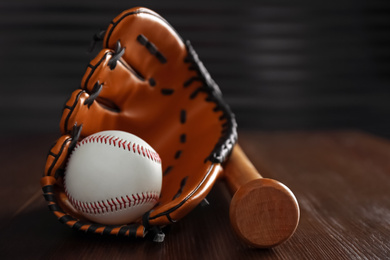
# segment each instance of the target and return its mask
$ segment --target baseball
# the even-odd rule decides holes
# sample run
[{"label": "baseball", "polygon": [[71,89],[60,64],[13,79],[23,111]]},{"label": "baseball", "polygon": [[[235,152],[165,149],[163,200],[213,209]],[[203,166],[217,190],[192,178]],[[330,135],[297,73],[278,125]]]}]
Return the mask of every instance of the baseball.
[{"label": "baseball", "polygon": [[160,157],[155,150],[142,139],[130,133],[119,131],[104,131],[88,136],[79,142],[70,155],[65,172],[64,182],[65,190],[71,204],[85,217],[90,220],[101,224],[116,225],[131,223],[153,208],[159,199],[162,183],[162,170]]}]

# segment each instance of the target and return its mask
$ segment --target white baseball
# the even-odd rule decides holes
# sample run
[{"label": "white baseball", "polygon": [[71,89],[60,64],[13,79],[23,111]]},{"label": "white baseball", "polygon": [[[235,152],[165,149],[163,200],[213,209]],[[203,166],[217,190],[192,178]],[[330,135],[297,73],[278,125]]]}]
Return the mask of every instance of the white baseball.
[{"label": "white baseball", "polygon": [[132,134],[120,131],[104,131],[88,136],[78,143],[71,154],[66,168],[64,180],[65,191],[71,203],[83,216],[92,221],[103,224],[113,225],[131,223],[153,208],[159,198],[162,184],[162,171],[160,158],[153,148],[140,138]]}]

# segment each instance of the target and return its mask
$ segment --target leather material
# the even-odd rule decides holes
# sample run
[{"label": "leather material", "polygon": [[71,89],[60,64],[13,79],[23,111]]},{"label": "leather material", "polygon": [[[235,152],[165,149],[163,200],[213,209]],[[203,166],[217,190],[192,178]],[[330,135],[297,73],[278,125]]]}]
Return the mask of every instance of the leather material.
[{"label": "leather material", "polygon": [[[81,83],[81,88],[74,91],[65,105],[60,124],[60,128],[63,135],[50,150],[41,187],[51,190],[56,201],[48,201],[56,210],[51,210],[60,218],[65,217],[59,213],[60,209],[71,218],[66,224],[80,230],[102,233],[142,236],[154,226],[163,226],[176,222],[187,214],[206,197],[222,170],[221,165],[229,154],[236,140],[236,126],[233,114],[223,100],[218,87],[211,78],[188,42],[184,42],[176,32],[164,19],[154,12],[145,8],[133,8],[122,13],[113,20],[106,31],[103,41],[103,48],[88,66]],[[77,140],[102,130],[122,130],[136,135],[148,142],[159,154],[162,160],[163,174],[163,185],[159,203],[130,229],[128,225],[114,229],[110,227],[95,227],[82,218],[67,200],[63,190],[62,178],[68,155]]]}]

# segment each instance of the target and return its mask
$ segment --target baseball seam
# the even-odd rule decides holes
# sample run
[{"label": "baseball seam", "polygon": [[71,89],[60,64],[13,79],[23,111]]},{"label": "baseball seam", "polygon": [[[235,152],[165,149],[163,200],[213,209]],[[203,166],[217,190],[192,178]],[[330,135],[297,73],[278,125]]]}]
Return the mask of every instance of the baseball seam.
[{"label": "baseball seam", "polygon": [[67,190],[65,191],[71,203],[76,209],[85,213],[92,214],[101,214],[113,212],[124,209],[129,208],[147,203],[151,203],[155,204],[159,198],[159,192],[145,192],[128,195],[112,198],[105,200],[90,202],[83,202],[75,199],[69,194]]},{"label": "baseball seam", "polygon": [[117,137],[109,135],[93,135],[85,138],[76,145],[75,150],[82,145],[86,144],[87,143],[99,143],[111,145],[118,148],[121,148],[128,151],[138,154],[155,162],[161,164],[161,159],[158,154],[158,153],[147,148],[143,146],[133,142],[121,139],[120,137]]}]

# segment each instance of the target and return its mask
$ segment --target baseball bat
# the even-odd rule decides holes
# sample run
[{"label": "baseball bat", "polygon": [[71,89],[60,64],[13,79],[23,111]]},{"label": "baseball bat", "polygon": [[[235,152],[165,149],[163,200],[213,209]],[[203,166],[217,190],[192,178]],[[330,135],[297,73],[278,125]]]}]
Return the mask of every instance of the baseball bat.
[{"label": "baseball bat", "polygon": [[226,163],[224,170],[224,175],[227,185],[233,196],[230,205],[230,221],[233,228],[237,235],[245,242],[253,247],[264,248],[268,248],[276,246],[282,243],[291,237],[297,228],[300,216],[300,212],[298,203],[294,195],[288,187],[281,183],[275,180],[262,177],[245,154],[238,144],[233,149],[230,159]]}]

